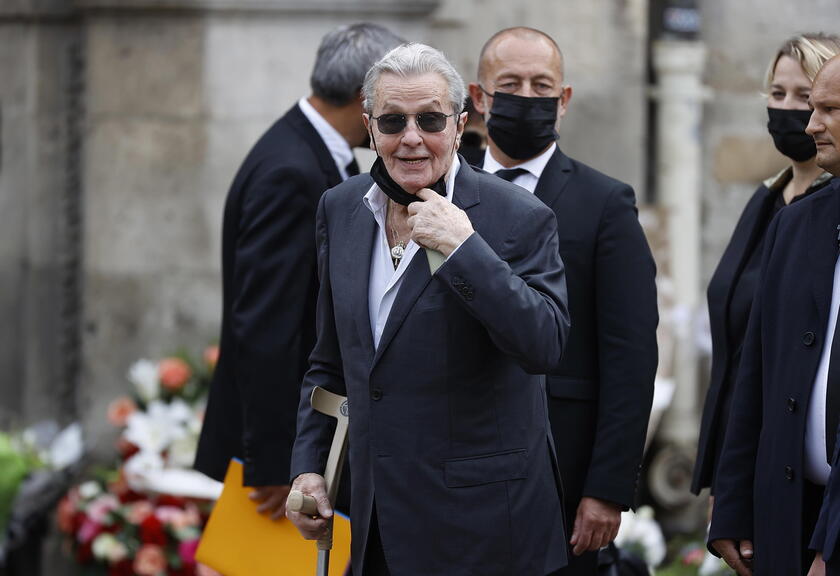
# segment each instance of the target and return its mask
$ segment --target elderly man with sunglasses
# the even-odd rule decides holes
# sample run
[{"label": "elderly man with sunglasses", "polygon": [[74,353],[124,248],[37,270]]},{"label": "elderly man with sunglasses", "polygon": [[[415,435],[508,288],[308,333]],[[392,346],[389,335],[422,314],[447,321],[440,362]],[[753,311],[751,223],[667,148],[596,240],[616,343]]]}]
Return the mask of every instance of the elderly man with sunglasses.
[{"label": "elderly man with sunglasses", "polygon": [[369,71],[364,84],[365,122],[378,157],[370,173],[358,176],[328,191],[321,200],[317,217],[320,287],[317,316],[317,342],[303,386],[292,465],[293,487],[317,499],[319,514],[314,517],[286,511],[304,536],[313,540],[322,534],[332,510],[326,498],[322,474],[330,442],[331,420],[311,409],[307,400],[314,385],[349,397],[353,572],[366,575],[551,575],[567,563],[561,497],[553,455],[542,374],[559,367],[569,328],[564,269],[558,253],[556,217],[538,200],[520,188],[471,167],[456,153],[465,123],[463,81],[443,55],[429,46],[410,44],[392,50]]}]

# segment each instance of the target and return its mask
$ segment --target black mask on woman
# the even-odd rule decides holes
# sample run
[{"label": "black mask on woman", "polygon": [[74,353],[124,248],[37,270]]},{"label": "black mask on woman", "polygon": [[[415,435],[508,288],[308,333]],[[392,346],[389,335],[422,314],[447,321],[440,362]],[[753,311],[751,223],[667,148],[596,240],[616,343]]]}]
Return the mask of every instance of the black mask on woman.
[{"label": "black mask on woman", "polygon": [[522,160],[532,158],[541,152],[556,139],[555,123],[556,125],[559,97],[525,97],[496,91],[492,96],[494,100],[487,123],[488,134],[501,151],[511,158]]},{"label": "black mask on woman", "polygon": [[816,146],[812,137],[804,132],[809,122],[811,114],[811,110],[798,110],[768,108],[768,130],[772,137],[776,148],[784,155],[799,163],[808,160],[816,155]]}]

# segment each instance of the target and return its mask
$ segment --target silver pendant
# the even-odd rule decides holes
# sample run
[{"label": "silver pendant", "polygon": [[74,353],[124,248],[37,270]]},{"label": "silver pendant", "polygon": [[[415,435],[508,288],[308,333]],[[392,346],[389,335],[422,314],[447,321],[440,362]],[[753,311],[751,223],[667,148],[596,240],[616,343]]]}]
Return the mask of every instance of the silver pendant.
[{"label": "silver pendant", "polygon": [[404,254],[404,247],[405,249],[404,243],[400,242],[391,248],[391,255],[393,259],[397,261],[401,260]]}]

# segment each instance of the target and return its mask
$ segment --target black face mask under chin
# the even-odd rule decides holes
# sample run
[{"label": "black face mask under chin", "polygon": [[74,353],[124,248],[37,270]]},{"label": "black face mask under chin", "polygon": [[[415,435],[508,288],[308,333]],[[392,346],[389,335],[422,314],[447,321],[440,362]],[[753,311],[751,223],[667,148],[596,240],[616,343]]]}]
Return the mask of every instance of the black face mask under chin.
[{"label": "black face mask under chin", "polygon": [[493,95],[493,103],[487,123],[488,135],[503,153],[513,159],[524,160],[535,157],[557,139],[555,129],[559,97],[524,97],[496,91]]},{"label": "black face mask under chin", "polygon": [[816,154],[816,146],[812,137],[805,132],[811,116],[811,110],[797,110],[768,108],[768,130],[772,137],[776,148],[785,156],[797,162],[802,162],[813,158]]},{"label": "black face mask under chin", "polygon": [[[399,204],[407,206],[413,202],[422,200],[415,195],[407,192],[393,180],[386,168],[383,160],[379,153],[374,139],[374,148],[377,152],[377,157],[370,170],[370,174],[376,184],[390,199]],[[432,185],[426,186],[442,196],[446,197],[446,173]]]}]

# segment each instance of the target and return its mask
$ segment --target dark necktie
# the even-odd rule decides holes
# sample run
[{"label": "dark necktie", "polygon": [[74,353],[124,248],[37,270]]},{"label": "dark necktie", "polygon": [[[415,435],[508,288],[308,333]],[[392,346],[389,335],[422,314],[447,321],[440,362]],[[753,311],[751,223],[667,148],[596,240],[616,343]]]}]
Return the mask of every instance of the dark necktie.
[{"label": "dark necktie", "polygon": [[827,380],[825,425],[826,445],[826,452],[827,462],[831,463],[834,450],[838,421],[840,418],[840,321],[836,324],[831,348]]},{"label": "dark necktie", "polygon": [[345,168],[348,177],[351,177],[360,174],[358,163],[354,157],[348,165]]},{"label": "dark necktie", "polygon": [[502,169],[495,172],[495,175],[509,182],[511,182],[517,177],[523,174],[529,173],[528,170],[521,168],[512,168],[510,169]]}]

